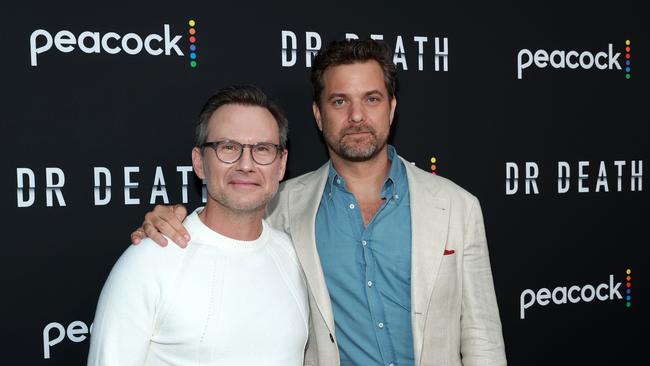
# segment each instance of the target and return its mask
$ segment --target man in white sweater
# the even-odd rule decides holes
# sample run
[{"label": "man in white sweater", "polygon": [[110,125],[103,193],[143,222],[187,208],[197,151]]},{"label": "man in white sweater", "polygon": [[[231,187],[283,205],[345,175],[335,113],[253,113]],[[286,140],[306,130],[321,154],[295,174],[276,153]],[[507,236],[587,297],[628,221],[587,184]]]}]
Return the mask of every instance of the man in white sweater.
[{"label": "man in white sweater", "polygon": [[253,86],[235,86],[222,89],[208,100],[200,114],[197,130],[197,145],[192,151],[193,168],[198,177],[206,181],[208,196],[207,205],[188,216],[183,225],[193,238],[187,250],[174,245],[164,250],[147,238],[139,246],[130,246],[116,263],[102,290],[95,317],[88,361],[88,365],[117,366],[140,365],[302,365],[307,338],[309,319],[305,284],[291,241],[287,235],[270,227],[263,219],[266,205],[276,193],[286,167],[287,120],[277,106],[269,101],[262,91]]}]

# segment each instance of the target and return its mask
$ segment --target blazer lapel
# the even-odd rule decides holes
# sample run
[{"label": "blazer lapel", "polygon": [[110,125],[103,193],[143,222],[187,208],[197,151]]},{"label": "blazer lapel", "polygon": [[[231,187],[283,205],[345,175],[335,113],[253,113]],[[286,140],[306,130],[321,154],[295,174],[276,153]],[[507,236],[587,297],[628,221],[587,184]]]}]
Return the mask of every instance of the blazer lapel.
[{"label": "blazer lapel", "polygon": [[297,184],[289,193],[289,206],[290,230],[298,258],[302,265],[308,285],[320,312],[325,320],[330,332],[334,335],[334,322],[330,298],[327,289],[316,245],[315,228],[316,216],[329,171],[329,163],[326,164]]},{"label": "blazer lapel", "polygon": [[447,198],[436,197],[435,188],[428,177],[423,176],[421,171],[403,159],[406,167],[410,197],[412,235],[411,276],[411,304],[413,333],[416,361],[416,366],[419,362],[422,346],[425,321],[428,308],[447,240],[450,202]]}]

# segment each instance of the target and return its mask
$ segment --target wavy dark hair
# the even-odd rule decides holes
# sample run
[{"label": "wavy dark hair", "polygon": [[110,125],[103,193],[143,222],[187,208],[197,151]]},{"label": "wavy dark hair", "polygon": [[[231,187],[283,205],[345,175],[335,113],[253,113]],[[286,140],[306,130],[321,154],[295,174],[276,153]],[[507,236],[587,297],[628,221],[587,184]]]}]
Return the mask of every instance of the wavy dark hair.
[{"label": "wavy dark hair", "polygon": [[396,95],[397,87],[397,75],[396,68],[392,60],[390,48],[384,41],[368,39],[364,40],[354,39],[349,40],[336,40],[329,43],[325,48],[320,50],[313,62],[311,72],[311,79],[313,95],[313,100],[319,107],[322,92],[324,88],[323,81],[323,75],[327,68],[340,65],[349,64],[374,60],[378,62],[382,69],[385,85],[390,98]]}]

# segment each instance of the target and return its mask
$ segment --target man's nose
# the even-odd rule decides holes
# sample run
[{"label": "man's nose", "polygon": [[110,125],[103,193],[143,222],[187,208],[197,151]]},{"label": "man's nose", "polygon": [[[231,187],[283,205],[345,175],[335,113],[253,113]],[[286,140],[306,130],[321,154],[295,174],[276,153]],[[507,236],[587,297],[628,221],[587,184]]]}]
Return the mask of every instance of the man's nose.
[{"label": "man's nose", "polygon": [[237,163],[239,168],[239,169],[243,170],[248,171],[252,170],[255,164],[255,163],[252,157],[252,148],[248,146],[244,146],[246,147],[242,147],[242,154],[240,158]]},{"label": "man's nose", "polygon": [[352,102],[350,106],[350,110],[349,121],[353,123],[357,123],[362,122],[365,120],[365,109],[362,104],[363,103],[357,102]]}]

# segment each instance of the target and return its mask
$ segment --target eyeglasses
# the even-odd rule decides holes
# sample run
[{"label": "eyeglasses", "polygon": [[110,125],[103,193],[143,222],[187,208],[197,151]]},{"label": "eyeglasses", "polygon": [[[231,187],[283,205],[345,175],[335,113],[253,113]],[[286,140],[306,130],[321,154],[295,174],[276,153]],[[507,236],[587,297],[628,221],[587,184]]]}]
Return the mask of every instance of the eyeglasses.
[{"label": "eyeglasses", "polygon": [[244,148],[246,147],[250,148],[253,161],[257,164],[262,165],[268,165],[273,163],[276,159],[280,152],[284,151],[283,147],[274,143],[262,142],[255,144],[242,144],[236,141],[227,140],[206,142],[200,145],[201,148],[209,147],[213,149],[218,159],[222,162],[228,164],[232,164],[238,161],[242,156]]}]

